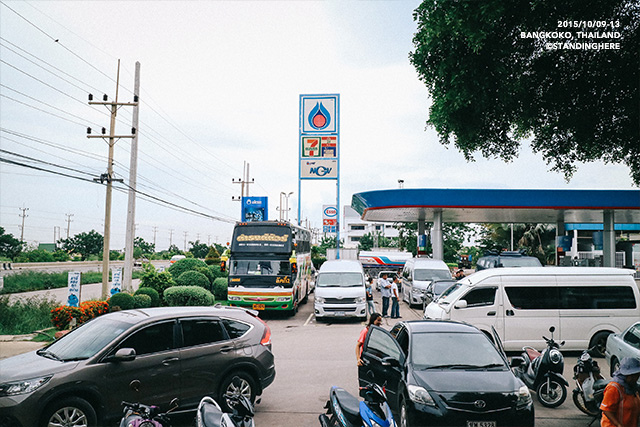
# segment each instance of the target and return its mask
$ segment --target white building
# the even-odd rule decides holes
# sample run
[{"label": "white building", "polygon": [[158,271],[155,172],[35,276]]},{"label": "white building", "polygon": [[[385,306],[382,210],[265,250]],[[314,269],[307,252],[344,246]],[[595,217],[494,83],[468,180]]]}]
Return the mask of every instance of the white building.
[{"label": "white building", "polygon": [[389,238],[399,237],[399,231],[393,227],[393,223],[372,222],[368,222],[361,220],[359,215],[350,205],[344,205],[341,226],[341,240],[344,240],[344,248],[357,248],[359,241],[365,234],[369,234],[383,236]]}]

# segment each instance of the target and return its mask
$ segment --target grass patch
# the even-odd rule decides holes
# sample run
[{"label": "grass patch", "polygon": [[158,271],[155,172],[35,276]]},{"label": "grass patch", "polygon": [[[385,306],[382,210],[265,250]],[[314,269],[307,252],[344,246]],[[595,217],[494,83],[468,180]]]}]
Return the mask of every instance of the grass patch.
[{"label": "grass patch", "polygon": [[54,327],[39,331],[37,331],[37,335],[30,341],[37,342],[51,342],[55,340],[55,334],[58,330]]},{"label": "grass patch", "polygon": [[[4,294],[42,290],[67,287],[68,283],[68,271],[63,272],[51,273],[31,271],[4,276],[4,287],[0,292],[0,294]],[[83,272],[81,276],[81,284],[101,283],[102,279],[102,272]],[[134,280],[142,276],[142,271],[133,271],[132,276]],[[111,280],[111,271],[109,275],[109,280]]]},{"label": "grass patch", "polygon": [[54,300],[43,297],[34,297],[26,300],[10,303],[8,296],[0,296],[0,335],[15,335],[28,334],[40,330],[51,328],[52,324],[50,318],[50,314],[51,310],[60,304]]}]

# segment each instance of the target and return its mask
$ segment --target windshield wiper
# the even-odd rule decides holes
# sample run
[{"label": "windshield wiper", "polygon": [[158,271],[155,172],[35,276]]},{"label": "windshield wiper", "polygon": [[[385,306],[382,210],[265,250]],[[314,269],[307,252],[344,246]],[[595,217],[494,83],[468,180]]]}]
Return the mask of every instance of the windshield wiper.
[{"label": "windshield wiper", "polygon": [[36,352],[36,354],[53,360],[62,361],[60,362],[64,361],[59,357],[50,351],[43,349],[41,349]]},{"label": "windshield wiper", "polygon": [[491,363],[493,364],[479,365],[470,367],[470,368],[475,369],[487,369],[491,368],[504,367],[504,364],[496,363]]},{"label": "windshield wiper", "polygon": [[62,361],[66,362],[75,361],[85,360],[89,358],[87,357],[75,357],[71,358],[63,359]]}]

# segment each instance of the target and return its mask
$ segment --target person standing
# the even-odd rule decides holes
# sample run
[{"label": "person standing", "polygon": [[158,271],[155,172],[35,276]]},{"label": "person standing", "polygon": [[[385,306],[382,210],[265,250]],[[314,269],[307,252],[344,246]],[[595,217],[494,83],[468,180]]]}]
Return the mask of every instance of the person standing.
[{"label": "person standing", "polygon": [[611,380],[605,388],[603,400],[600,409],[602,410],[601,427],[637,427],[640,414],[640,394],[637,382],[640,377],[640,359],[632,357],[626,357],[621,360],[619,369],[614,372]]},{"label": "person standing", "polygon": [[391,283],[387,279],[387,274],[385,273],[378,279],[379,285],[381,291],[382,299],[382,317],[388,317],[387,312],[389,308],[389,304],[391,295]]},{"label": "person standing", "polygon": [[375,314],[375,309],[373,297],[373,288],[372,290],[373,282],[373,278],[369,277],[367,280],[367,285],[365,289],[366,293],[366,298],[368,314],[371,316],[374,312]]},{"label": "person standing", "polygon": [[396,276],[391,284],[391,293],[392,301],[391,314],[391,318],[396,318],[394,319],[400,318],[399,309],[399,293],[398,286],[399,278]]},{"label": "person standing", "polygon": [[357,365],[359,366],[363,366],[363,362],[361,358],[364,343],[369,329],[371,325],[380,326],[382,323],[382,316],[378,313],[373,313],[370,317],[367,325],[361,332],[356,345],[356,349]]}]

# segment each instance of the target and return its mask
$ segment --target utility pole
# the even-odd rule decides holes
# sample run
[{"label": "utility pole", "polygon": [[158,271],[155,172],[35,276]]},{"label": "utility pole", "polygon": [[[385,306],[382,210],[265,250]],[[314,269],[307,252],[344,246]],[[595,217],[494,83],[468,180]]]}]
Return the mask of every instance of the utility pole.
[{"label": "utility pole", "polygon": [[254,183],[254,179],[249,179],[249,164],[245,160],[243,168],[243,178],[237,179],[239,180],[232,179],[232,183],[241,184],[241,195],[239,198],[235,198],[235,196],[232,196],[232,200],[237,201],[242,201],[242,197],[249,197],[249,185]]},{"label": "utility pole", "polygon": [[172,245],[172,238],[174,229],[170,229],[170,248]]},{"label": "utility pole", "polygon": [[[54,226],[54,237],[53,241],[56,248],[57,248],[57,240],[60,239],[60,227],[58,226]],[[58,236],[57,238],[55,237]]]},{"label": "utility pole", "polygon": [[186,231],[184,231],[184,250],[186,253],[187,238],[188,232]]},{"label": "utility pole", "polygon": [[135,208],[136,198],[137,174],[138,139],[139,105],[140,77],[140,63],[136,61],[135,65],[134,88],[134,102],[131,131],[133,135],[130,153],[130,157],[128,201],[125,242],[125,260],[122,278],[122,285],[124,290],[133,291],[132,282],[133,258],[133,251],[135,236]]},{"label": "utility pole", "polygon": [[[102,298],[106,299],[108,295],[109,262],[110,246],[111,205],[112,197],[112,181],[122,182],[122,179],[115,179],[113,175],[113,158],[115,142],[121,138],[133,138],[135,135],[115,135],[116,119],[118,108],[121,106],[136,106],[138,102],[130,103],[118,103],[120,61],[118,60],[115,100],[110,102],[107,95],[103,95],[103,101],[93,101],[93,95],[89,93],[89,105],[103,105],[111,107],[110,131],[107,142],[109,146],[109,152],[107,173],[102,175],[98,178],[94,178],[94,181],[98,181],[104,184],[106,181],[105,223],[104,223],[102,281]],[[106,129],[102,127],[102,135],[91,135],[91,129],[89,126],[87,133],[87,138],[105,138]]]},{"label": "utility pole", "polygon": [[24,242],[24,230],[25,218],[29,215],[26,215],[26,211],[30,210],[28,209],[30,208],[22,207],[24,208],[19,208],[22,212],[22,213],[18,215],[22,218],[22,223],[20,227],[21,231],[21,236],[20,241],[23,242]]},{"label": "utility pole", "polygon": [[211,244],[210,245],[211,235],[208,235],[208,241],[207,245],[210,246]]},{"label": "utility pole", "polygon": [[155,250],[156,240],[156,235],[158,227],[156,226],[151,227],[153,228],[153,240],[154,248]]},{"label": "utility pole", "polygon": [[71,217],[75,215],[73,214],[69,213],[64,215],[67,217],[67,221],[66,236],[68,240],[70,236],[70,222],[72,222]]}]

